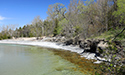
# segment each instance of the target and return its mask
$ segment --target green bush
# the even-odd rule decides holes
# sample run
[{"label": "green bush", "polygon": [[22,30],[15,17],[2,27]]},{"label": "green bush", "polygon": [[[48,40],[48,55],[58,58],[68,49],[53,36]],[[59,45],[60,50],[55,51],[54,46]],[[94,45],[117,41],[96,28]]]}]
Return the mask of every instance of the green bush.
[{"label": "green bush", "polygon": [[[125,72],[125,64],[121,63],[123,62],[123,58],[125,57],[124,53],[122,54],[119,53],[119,49],[118,49],[116,44],[115,43],[111,41],[112,42],[107,43],[109,44],[109,47],[105,50],[104,50],[103,54],[104,58],[106,55],[106,60],[108,58],[111,60],[107,62],[105,62],[104,65],[103,63],[101,68],[103,73],[100,75],[105,75],[105,73],[111,75],[123,75]],[[118,56],[120,57],[117,57]]]}]

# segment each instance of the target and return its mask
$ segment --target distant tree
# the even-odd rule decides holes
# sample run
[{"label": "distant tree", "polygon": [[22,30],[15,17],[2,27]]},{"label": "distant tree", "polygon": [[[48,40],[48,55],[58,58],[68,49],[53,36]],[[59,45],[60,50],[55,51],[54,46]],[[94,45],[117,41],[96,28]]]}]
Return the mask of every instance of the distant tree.
[{"label": "distant tree", "polygon": [[70,1],[70,2],[66,15],[66,19],[69,23],[68,26],[70,26],[66,29],[69,31],[68,35],[69,33],[70,37],[74,37],[72,36],[74,35],[76,30],[75,27],[76,26],[78,25],[79,17],[78,19],[78,14],[79,14],[77,6],[78,6],[77,0],[74,0]]},{"label": "distant tree", "polygon": [[59,35],[61,32],[61,25],[60,27],[58,19],[55,19],[55,24],[54,33],[53,31],[54,36]]},{"label": "distant tree", "polygon": [[56,18],[60,18],[61,20],[61,17],[65,14],[66,10],[65,6],[63,4],[59,3],[54,3],[56,4],[50,5],[49,6],[47,13],[48,15],[52,20]]},{"label": "distant tree", "polygon": [[23,37],[24,36],[23,32],[23,28],[19,27],[18,31],[19,33],[19,37]]},{"label": "distant tree", "polygon": [[61,28],[60,32],[61,36],[70,37],[69,33],[68,35],[69,32],[68,28],[69,30],[68,26],[69,27],[68,23],[69,24],[67,20],[64,18],[63,20],[59,21],[60,28]]},{"label": "distant tree", "polygon": [[14,31],[17,25],[4,25],[2,26],[1,27],[1,38],[4,39],[9,39],[13,37],[14,33]]},{"label": "distant tree", "polygon": [[52,21],[46,20],[45,19],[43,23],[44,29],[44,36],[50,36],[48,35],[53,34],[53,30],[52,27],[53,29],[52,25]]},{"label": "distant tree", "polygon": [[23,37],[28,37],[29,35],[29,31],[27,26],[25,24],[22,29],[23,35]]},{"label": "distant tree", "polygon": [[44,29],[42,19],[41,21],[40,16],[37,16],[37,18],[36,16],[32,22],[32,31],[34,35],[36,35],[37,38],[44,34]]},{"label": "distant tree", "polygon": [[54,27],[56,27],[55,20],[56,19],[58,19],[58,21],[64,20],[62,19],[66,16],[64,16],[66,11],[66,7],[62,4],[60,3],[56,3],[52,5],[49,5],[48,11],[47,12],[48,16],[52,23],[52,29],[51,27],[53,33],[54,31]]},{"label": "distant tree", "polygon": [[118,18],[121,20],[119,21],[125,23],[125,0],[117,0],[117,9],[118,10],[114,11],[113,15]]}]

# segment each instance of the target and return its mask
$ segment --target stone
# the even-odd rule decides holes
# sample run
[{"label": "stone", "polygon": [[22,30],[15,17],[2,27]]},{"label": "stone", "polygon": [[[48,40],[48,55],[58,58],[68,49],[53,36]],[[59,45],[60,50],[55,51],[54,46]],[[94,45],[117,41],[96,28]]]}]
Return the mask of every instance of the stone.
[{"label": "stone", "polygon": [[65,45],[69,45],[73,44],[73,39],[70,39],[65,42],[64,43]]},{"label": "stone", "polygon": [[107,42],[101,41],[100,41],[97,46],[99,48],[102,50],[106,49],[108,46]]},{"label": "stone", "polygon": [[91,40],[85,40],[85,41],[80,43],[79,47],[84,49],[85,52],[89,52],[96,53],[98,42],[99,41]]}]

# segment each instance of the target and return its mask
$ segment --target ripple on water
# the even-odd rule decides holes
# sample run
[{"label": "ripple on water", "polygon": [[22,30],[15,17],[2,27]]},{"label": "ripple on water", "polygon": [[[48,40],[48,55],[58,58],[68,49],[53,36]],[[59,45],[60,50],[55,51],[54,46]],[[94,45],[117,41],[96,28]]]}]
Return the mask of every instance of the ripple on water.
[{"label": "ripple on water", "polygon": [[[51,50],[53,49],[42,48],[38,47],[28,46],[12,45],[14,46],[10,45],[0,45],[0,51],[2,54],[0,61],[0,75],[84,75],[85,73],[80,70],[82,69],[79,69],[79,66],[65,59],[60,56],[61,54],[60,55],[54,54],[56,53]],[[89,72],[86,71],[87,75],[89,75]],[[63,56],[63,53],[62,54]]]}]

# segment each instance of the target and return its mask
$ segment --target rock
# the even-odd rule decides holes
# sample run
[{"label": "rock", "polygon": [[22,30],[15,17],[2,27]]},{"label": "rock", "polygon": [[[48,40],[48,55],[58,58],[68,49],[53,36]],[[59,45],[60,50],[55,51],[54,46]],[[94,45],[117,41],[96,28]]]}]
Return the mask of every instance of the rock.
[{"label": "rock", "polygon": [[117,45],[121,45],[121,42],[119,41],[112,41]]},{"label": "rock", "polygon": [[82,40],[79,45],[80,48],[84,49],[84,42]]},{"label": "rock", "polygon": [[12,39],[17,39],[14,37],[12,37]]},{"label": "rock", "polygon": [[51,40],[49,41],[54,42],[64,42],[66,40],[65,37],[57,36],[59,37],[55,37],[51,38]]},{"label": "rock", "polygon": [[96,53],[98,42],[97,41],[93,41],[90,45],[90,52]]},{"label": "rock", "polygon": [[106,42],[103,40],[102,40],[98,43],[97,47],[97,51],[96,52],[100,54],[104,53],[103,52],[103,50],[105,50],[108,46],[107,42]]},{"label": "rock", "polygon": [[85,41],[80,43],[79,47],[84,49],[85,52],[89,52],[96,53],[97,47],[97,46],[99,42],[94,40],[85,40]]},{"label": "rock", "polygon": [[65,42],[64,43],[65,45],[69,45],[73,44],[73,39],[70,39]]},{"label": "rock", "polygon": [[107,42],[102,41],[101,40],[97,46],[101,48],[102,49],[106,49],[108,46]]},{"label": "rock", "polygon": [[52,39],[46,39],[43,41],[52,42]]},{"label": "rock", "polygon": [[80,43],[79,37],[75,37],[73,40],[73,45],[79,45],[79,41]]},{"label": "rock", "polygon": [[125,64],[125,59],[121,62],[124,64]]},{"label": "rock", "polygon": [[56,42],[65,42],[66,38],[64,37],[58,37],[56,40]]},{"label": "rock", "polygon": [[64,42],[65,41],[65,37],[57,36],[59,37],[52,37],[44,40],[44,41],[53,42]]},{"label": "rock", "polygon": [[36,40],[41,40],[45,37],[37,37]]}]

